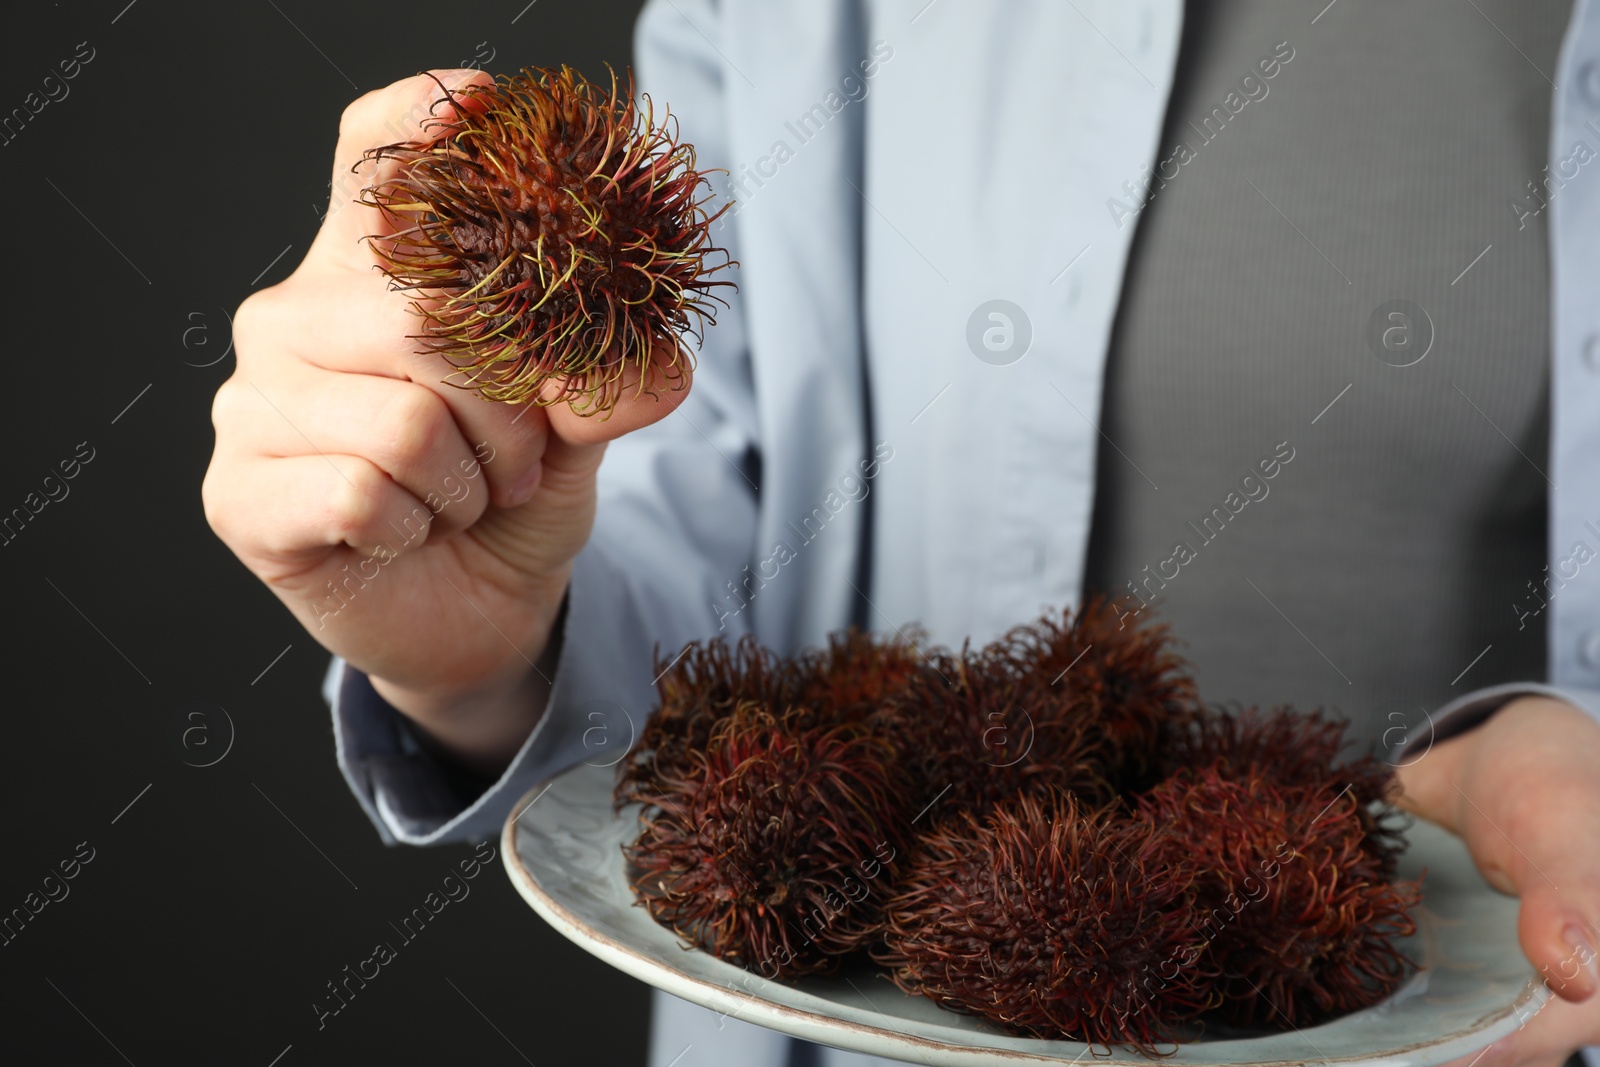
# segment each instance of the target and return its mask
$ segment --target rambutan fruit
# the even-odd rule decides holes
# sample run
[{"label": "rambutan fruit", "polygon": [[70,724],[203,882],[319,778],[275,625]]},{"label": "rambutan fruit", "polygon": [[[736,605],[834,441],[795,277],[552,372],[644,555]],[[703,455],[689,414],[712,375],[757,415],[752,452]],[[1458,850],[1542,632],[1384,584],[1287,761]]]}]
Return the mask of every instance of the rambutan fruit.
[{"label": "rambutan fruit", "polygon": [[1170,829],[1149,818],[1114,817],[1114,809],[1090,810],[1069,794],[1055,793],[1041,796],[1021,795],[999,802],[985,819],[963,812],[920,834],[897,893],[887,904],[885,943],[872,953],[904,992],[927,996],[948,1009],[978,1015],[1018,1032],[1041,1038],[1127,1044],[1147,1052],[1216,1003],[1202,939],[1194,932],[1195,873]]},{"label": "rambutan fruit", "polygon": [[1352,789],[1320,779],[1297,785],[1263,774],[1254,765],[1247,774],[1229,778],[1215,765],[1197,771],[1185,769],[1146,793],[1136,804],[1141,815],[1174,828],[1184,853],[1199,865],[1197,927],[1208,941],[1224,1018],[1237,1025],[1278,1029],[1308,1026],[1373,1004],[1394,991],[1411,965],[1393,941],[1416,930],[1408,911],[1421,897],[1417,883],[1392,883],[1368,847],[1360,803]]},{"label": "rambutan fruit", "polygon": [[930,650],[926,635],[915,627],[886,639],[853,628],[830,636],[827,647],[802,655],[800,663],[803,680],[795,702],[813,712],[821,722],[861,721],[879,711],[905,691],[912,678],[927,661]]},{"label": "rambutan fruit", "polygon": [[1109,746],[1108,773],[1122,791],[1136,791],[1159,780],[1158,759],[1168,734],[1180,728],[1198,702],[1195,685],[1182,658],[1174,651],[1169,626],[1152,622],[1136,623],[1119,614],[1110,600],[1096,593],[1085,597],[1075,614],[1070,610],[1012,629],[997,642],[994,649],[1033,690],[1027,700],[1047,724],[1080,714],[1085,707],[1096,708]]},{"label": "rambutan fruit", "polygon": [[1161,760],[1166,777],[1187,770],[1214,768],[1221,777],[1239,782],[1261,776],[1286,787],[1349,789],[1357,802],[1357,812],[1366,833],[1365,843],[1386,878],[1391,878],[1405,844],[1401,829],[1405,818],[1388,806],[1397,787],[1392,768],[1369,753],[1353,756],[1346,754],[1348,723],[1318,710],[1299,712],[1285,705],[1264,712],[1255,707],[1235,709],[1215,705],[1201,709],[1168,739]]},{"label": "rambutan fruit", "polygon": [[964,649],[959,653],[939,653],[911,673],[905,686],[871,721],[892,741],[916,791],[913,803],[919,809],[938,804],[933,820],[945,812],[969,812],[981,816],[999,802],[1020,792],[1043,794],[1064,789],[1093,804],[1109,800],[1116,794],[1106,775],[1109,748],[1092,696],[1083,696],[1081,705],[1067,707],[1060,701],[1041,709],[1036,687],[992,654]]},{"label": "rambutan fruit", "polygon": [[852,724],[801,729],[758,704],[744,701],[713,725],[704,749],[691,751],[683,768],[661,773],[659,792],[641,813],[642,835],[624,850],[636,873],[634,891],[653,917],[685,939],[723,959],[777,979],[833,971],[843,957],[881,936],[882,906],[907,843],[906,818],[892,780],[893,753],[885,741]]},{"label": "rambutan fruit", "polygon": [[663,662],[658,652],[654,666],[659,703],[621,767],[616,793],[617,806],[633,801],[648,803],[663,774],[682,774],[691,754],[705,749],[714,726],[742,703],[753,702],[779,715],[795,700],[803,685],[802,673],[795,663],[780,657],[746,634],[731,643],[722,637],[687,644],[672,660]]},{"label": "rambutan fruit", "polygon": [[639,393],[680,382],[693,360],[685,336],[711,321],[715,287],[732,284],[708,277],[730,261],[709,239],[709,185],[669,113],[657,124],[648,99],[636,106],[631,84],[619,92],[614,74],[608,91],[564,67],[502,76],[495,83],[442,91],[458,117],[434,122],[437,139],[387,145],[368,151],[366,159],[396,161],[392,176],[363,191],[361,201],[377,208],[391,232],[368,238],[394,288],[418,295],[413,304],[424,319],[423,350],[441,353],[455,369],[445,379],[496,401],[545,405],[566,401],[580,414],[607,413],[621,396],[624,371],[637,370]]},{"label": "rambutan fruit", "polygon": [[722,636],[689,644],[667,663],[657,654],[655,667],[659,702],[623,769],[618,791],[618,804],[626,803],[641,783],[647,790],[652,768],[682,761],[687,752],[704,747],[713,725],[742,701],[758,702],[799,728],[864,721],[900,693],[926,656],[918,646],[924,635],[915,630],[886,639],[852,629],[830,636],[827,648],[810,650],[793,659],[780,657],[747,634],[730,643]]}]

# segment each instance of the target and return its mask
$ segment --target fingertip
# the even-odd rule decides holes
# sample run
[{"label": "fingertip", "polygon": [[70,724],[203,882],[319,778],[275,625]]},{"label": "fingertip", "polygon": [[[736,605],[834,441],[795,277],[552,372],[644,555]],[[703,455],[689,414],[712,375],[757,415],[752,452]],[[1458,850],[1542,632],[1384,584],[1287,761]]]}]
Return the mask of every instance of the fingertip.
[{"label": "fingertip", "polygon": [[448,135],[454,123],[466,112],[481,114],[485,106],[479,102],[480,93],[473,91],[493,85],[493,76],[474,68],[442,68],[425,70],[390,87],[397,106],[407,108],[406,117],[399,124],[391,123],[385,128],[394,143],[428,144]]},{"label": "fingertip", "polygon": [[436,137],[440,130],[440,119],[448,120],[454,116],[441,114],[440,103],[458,104],[468,98],[460,91],[475,85],[489,85],[494,81],[488,73],[472,68],[439,68],[400,79],[383,88],[363,95],[345,108],[340,121],[341,154],[348,156],[352,168],[367,159],[366,150],[380,145]]},{"label": "fingertip", "polygon": [[433,107],[437,110],[439,105],[447,103],[455,108],[457,112],[464,110],[481,113],[485,106],[479,98],[479,94],[462,91],[475,87],[487,88],[493,84],[494,78],[486,72],[475,68],[441,68],[422,72],[418,77],[428,80],[426,89],[434,94]]},{"label": "fingertip", "polygon": [[514,483],[500,488],[497,492],[496,506],[506,508],[515,508],[527,503],[534,497],[543,480],[543,462],[534,462],[530,470]]},{"label": "fingertip", "polygon": [[1600,991],[1600,963],[1592,946],[1596,939],[1595,926],[1587,920],[1557,908],[1552,893],[1532,892],[1524,895],[1519,916],[1519,937],[1526,955],[1552,993],[1565,1000],[1576,1003],[1586,1001]]},{"label": "fingertip", "polygon": [[687,399],[691,390],[693,377],[691,367],[680,364],[664,368],[657,364],[652,369],[652,377],[644,387],[635,385],[625,389],[613,413],[627,426],[617,433],[628,432],[661,420],[675,412]]},{"label": "fingertip", "polygon": [[[581,445],[605,443],[667,418],[686,400],[692,387],[693,369],[689,361],[664,344],[645,372],[629,371],[620,383],[614,404],[608,408],[597,410],[581,401],[555,403],[548,408],[551,429],[567,443]],[[559,383],[552,383],[552,389],[559,389]]]},{"label": "fingertip", "polygon": [[679,407],[687,397],[688,385],[686,380],[683,384],[668,388],[638,392],[626,391],[609,410],[593,411],[575,410],[569,402],[556,405],[549,410],[551,427],[566,443],[574,445],[591,445],[607,443],[664,419]]},{"label": "fingertip", "polygon": [[1582,981],[1574,983],[1573,995],[1567,999],[1582,1001],[1600,992],[1600,963],[1592,946],[1596,929],[1593,924],[1581,919],[1573,919],[1566,924],[1562,932],[1562,939],[1568,950],[1567,958],[1563,960],[1563,969],[1569,969],[1569,961],[1578,965]]},{"label": "fingertip", "polygon": [[492,77],[481,69],[472,67],[463,67],[459,68],[432,68],[421,72],[422,76],[432,78],[446,88],[455,89],[473,81],[481,81],[485,83],[492,81]]}]

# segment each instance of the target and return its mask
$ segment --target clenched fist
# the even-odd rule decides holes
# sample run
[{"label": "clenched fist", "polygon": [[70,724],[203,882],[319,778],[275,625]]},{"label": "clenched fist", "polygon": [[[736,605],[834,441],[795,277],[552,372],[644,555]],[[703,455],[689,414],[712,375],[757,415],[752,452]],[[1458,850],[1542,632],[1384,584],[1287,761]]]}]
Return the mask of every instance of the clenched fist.
[{"label": "clenched fist", "polygon": [[[363,96],[344,110],[334,157],[334,201],[308,254],[286,281],[254,294],[239,307],[234,326],[237,370],[219,389],[212,409],[217,444],[201,490],[207,519],[220,538],[289,608],[318,642],[369,675],[377,691],[459,761],[488,774],[501,770],[539,719],[547,696],[549,668],[539,668],[561,608],[573,560],[591,532],[596,476],[607,440],[667,416],[687,394],[687,369],[678,389],[640,395],[627,388],[608,418],[578,416],[565,403],[547,407],[496,404],[441,381],[450,369],[437,355],[417,353],[422,323],[407,294],[392,291],[366,238],[386,232],[380,213],[340,192],[382,180],[393,163],[362,161],[369,147],[428,137],[431,118],[451,119],[447,105],[428,113],[441,91],[430,76],[416,76]],[[477,70],[434,71],[451,89],[492,80]],[[663,344],[658,363],[672,359],[674,348]]]}]

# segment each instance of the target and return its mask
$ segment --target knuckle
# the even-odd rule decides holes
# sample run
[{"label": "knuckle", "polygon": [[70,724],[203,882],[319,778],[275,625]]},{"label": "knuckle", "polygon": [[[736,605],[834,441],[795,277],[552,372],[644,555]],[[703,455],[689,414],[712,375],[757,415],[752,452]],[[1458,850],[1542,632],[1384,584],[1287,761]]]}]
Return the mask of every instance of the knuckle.
[{"label": "knuckle", "polygon": [[232,331],[236,349],[252,348],[255,338],[259,335],[265,295],[265,291],[257,291],[245,298],[235,310],[232,322]]},{"label": "knuckle", "polygon": [[246,504],[255,487],[241,482],[241,469],[238,462],[214,455],[201,482],[200,491],[203,513],[208,526],[221,542],[242,559],[247,559],[253,546],[259,542],[260,520]]},{"label": "knuckle", "polygon": [[222,489],[224,475],[219,469],[218,460],[214,457],[201,482],[201,498],[204,516],[209,526],[215,534],[226,542],[228,538],[229,518],[228,511]]},{"label": "knuckle", "polygon": [[379,446],[383,454],[399,468],[413,469],[424,464],[434,457],[445,438],[450,421],[447,407],[441,399],[423,386],[409,386],[398,392],[386,406],[378,421],[383,438]]},{"label": "knuckle", "polygon": [[283,316],[284,308],[284,282],[253,293],[242,302],[234,313],[232,329],[237,361],[244,361],[259,356],[264,348],[270,348]]},{"label": "knuckle", "polygon": [[344,476],[336,480],[334,494],[329,506],[329,532],[332,537],[354,544],[364,543],[366,536],[379,522],[388,493],[389,480],[383,473],[368,463],[340,464],[339,471]]},{"label": "knuckle", "polygon": [[432,99],[439,94],[433,78],[419,74],[398,81],[386,87],[370,91],[348,104],[340,115],[339,137],[349,147],[362,149],[415,137],[423,123],[432,114]]},{"label": "knuckle", "polygon": [[385,90],[379,89],[369,91],[347,104],[341,113],[339,124],[339,137],[343,140],[362,137],[371,127],[380,111]]},{"label": "knuckle", "polygon": [[240,394],[241,386],[236,373],[224,380],[218,388],[211,404],[211,419],[214,430],[219,439],[237,426],[241,412]]}]

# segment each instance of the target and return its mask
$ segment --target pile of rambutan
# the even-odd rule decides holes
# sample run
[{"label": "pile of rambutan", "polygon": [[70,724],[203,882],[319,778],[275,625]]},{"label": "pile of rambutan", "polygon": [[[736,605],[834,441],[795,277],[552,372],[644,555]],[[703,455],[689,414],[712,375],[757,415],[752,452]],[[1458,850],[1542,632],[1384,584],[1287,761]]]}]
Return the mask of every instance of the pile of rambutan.
[{"label": "pile of rambutan", "polygon": [[1321,713],[1202,705],[1167,626],[1128,623],[1106,599],[1089,597],[1081,608],[1018,627],[983,649],[929,647],[919,632],[885,641],[853,631],[835,636],[826,648],[786,660],[748,638],[692,644],[658,669],[660,706],[622,767],[615,802],[640,806],[641,835],[625,848],[640,904],[689,943],[773,979],[834,972],[849,961],[879,965],[900,989],[1023,1035],[1156,1050],[1159,1044],[1196,1038],[1208,1022],[1249,1029],[1304,1027],[1377,1003],[1396,988],[1411,966],[1395,942],[1410,934],[1419,885],[1394,881],[1403,840],[1389,806],[1392,770],[1370,754],[1346,759],[1345,723]]},{"label": "pile of rambutan", "polygon": [[1387,805],[1391,768],[1373,757],[1344,758],[1347,725],[1325,714],[1202,705],[1166,625],[1127,625],[1105,598],[1088,598],[1079,610],[1020,626],[985,648],[929,649],[919,632],[884,641],[855,631],[834,636],[826,648],[786,660],[748,638],[693,644],[658,669],[659,708],[621,768],[615,803],[640,806],[641,834],[625,849],[640,904],[689,943],[772,978],[832,973],[852,959],[883,966],[898,988],[1021,1034],[1156,1051],[1160,1044],[1197,1037],[1207,1021],[1269,1031],[1316,1024],[1387,998],[1412,966],[1394,942],[1411,933],[1419,885],[1393,880],[1403,838]]}]

